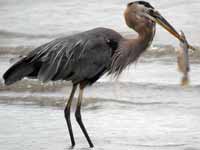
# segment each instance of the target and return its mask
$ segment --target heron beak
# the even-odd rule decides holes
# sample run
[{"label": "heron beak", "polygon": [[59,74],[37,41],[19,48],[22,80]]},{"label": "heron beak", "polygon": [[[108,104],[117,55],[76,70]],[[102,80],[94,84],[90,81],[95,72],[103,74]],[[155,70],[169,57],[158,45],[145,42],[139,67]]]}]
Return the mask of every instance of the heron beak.
[{"label": "heron beak", "polygon": [[154,21],[160,25],[164,28],[170,33],[178,39],[178,40],[183,41],[184,41],[184,40],[180,35],[168,21],[157,11],[152,11],[150,15],[152,17],[153,21]]},{"label": "heron beak", "polygon": [[[157,23],[167,30],[167,31],[177,38],[179,40],[183,42],[185,42],[185,39],[176,31],[172,25],[170,25],[170,23],[157,11],[154,10],[152,11],[147,15],[145,16],[147,17],[153,21]],[[195,48],[188,43],[188,47],[192,50],[194,51],[197,49]]]},{"label": "heron beak", "polygon": [[[174,28],[159,12],[151,9],[152,10],[147,13],[142,13],[141,16],[144,16],[148,18],[162,26],[164,28],[170,33],[174,36],[179,40],[182,42],[185,42],[186,38],[185,40]],[[187,45],[188,43],[188,48],[194,51],[196,51],[196,48],[191,45],[188,42]]]}]

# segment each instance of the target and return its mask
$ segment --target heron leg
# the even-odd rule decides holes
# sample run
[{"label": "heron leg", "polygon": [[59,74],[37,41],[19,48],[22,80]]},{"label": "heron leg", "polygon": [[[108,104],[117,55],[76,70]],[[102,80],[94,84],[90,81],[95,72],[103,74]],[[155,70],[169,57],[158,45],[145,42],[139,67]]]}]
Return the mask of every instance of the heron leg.
[{"label": "heron leg", "polygon": [[70,136],[72,147],[75,145],[75,142],[72,129],[70,117],[70,111],[72,102],[75,92],[77,88],[77,86],[78,85],[74,84],[69,98],[64,110],[64,113],[68,128]]},{"label": "heron leg", "polygon": [[82,121],[81,112],[81,106],[83,94],[84,85],[80,84],[80,88],[79,93],[77,105],[75,115],[77,121],[81,129],[84,134],[84,135],[86,138],[88,142],[90,147],[94,147],[94,146],[90,138],[84,125]]}]

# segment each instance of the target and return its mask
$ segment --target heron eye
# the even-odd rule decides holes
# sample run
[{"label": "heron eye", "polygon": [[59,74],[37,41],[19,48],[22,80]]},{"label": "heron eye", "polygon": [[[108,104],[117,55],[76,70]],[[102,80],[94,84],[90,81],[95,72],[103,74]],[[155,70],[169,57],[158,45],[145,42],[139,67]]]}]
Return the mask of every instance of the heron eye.
[{"label": "heron eye", "polygon": [[149,9],[148,11],[150,15],[153,15],[154,11],[153,9]]}]

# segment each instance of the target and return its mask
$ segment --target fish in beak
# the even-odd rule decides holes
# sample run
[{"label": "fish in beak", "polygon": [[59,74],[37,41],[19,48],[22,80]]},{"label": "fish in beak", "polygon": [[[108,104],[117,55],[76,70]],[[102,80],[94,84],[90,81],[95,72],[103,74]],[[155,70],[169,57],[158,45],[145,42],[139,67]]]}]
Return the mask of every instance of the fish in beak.
[{"label": "fish in beak", "polygon": [[[183,42],[186,40],[182,37],[184,36],[181,36],[169,22],[157,11],[153,9],[151,9],[148,14],[144,15],[153,21],[159,24],[160,25],[164,28],[175,37],[182,42]],[[193,50],[194,52],[195,48],[188,43],[188,48]]]},{"label": "fish in beak", "polygon": [[152,10],[154,11],[150,11],[150,15],[152,16],[153,20],[154,21],[160,25],[164,28],[170,33],[174,36],[181,41],[182,41],[184,40],[175,29],[158,11]]},{"label": "fish in beak", "polygon": [[187,86],[189,83],[189,74],[188,74],[190,70],[189,55],[187,40],[183,32],[181,30],[181,34],[180,34],[183,39],[185,39],[185,41],[183,42],[180,41],[180,48],[176,49],[178,50],[177,53],[177,65],[179,70],[183,75],[181,82],[182,87],[183,86]]}]

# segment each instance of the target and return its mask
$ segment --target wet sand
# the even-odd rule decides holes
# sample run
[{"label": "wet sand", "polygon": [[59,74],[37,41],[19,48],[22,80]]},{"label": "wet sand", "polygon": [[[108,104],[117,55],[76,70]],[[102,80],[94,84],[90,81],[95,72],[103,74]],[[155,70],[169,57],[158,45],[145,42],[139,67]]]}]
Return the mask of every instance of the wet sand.
[{"label": "wet sand", "polygon": [[[181,107],[176,104],[130,104],[114,102],[108,102],[102,102],[91,104],[89,104],[83,108],[83,115],[84,121],[93,140],[95,145],[95,149],[103,150],[114,149],[119,150],[123,149],[150,150],[198,150],[200,146],[199,143],[200,137],[199,116],[200,114],[199,107],[191,109]],[[1,103],[0,108],[1,127],[0,130],[0,149],[12,150],[17,149],[25,150],[27,149],[31,150],[40,149],[50,150],[57,149],[70,149],[70,141],[67,130],[62,109],[59,108],[40,106],[6,105]],[[73,117],[72,122],[77,145],[74,149],[89,149],[88,145],[79,128],[74,118]]]}]

